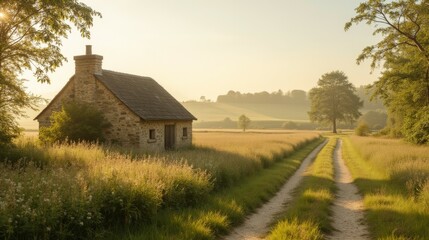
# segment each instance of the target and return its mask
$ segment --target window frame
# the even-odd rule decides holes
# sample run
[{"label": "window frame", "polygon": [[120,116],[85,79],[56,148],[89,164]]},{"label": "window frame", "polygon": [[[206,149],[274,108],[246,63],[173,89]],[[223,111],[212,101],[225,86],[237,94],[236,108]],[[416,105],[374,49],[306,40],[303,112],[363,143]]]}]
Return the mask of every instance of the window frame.
[{"label": "window frame", "polygon": [[183,138],[187,138],[188,136],[188,127],[183,127],[182,130],[182,136]]},{"label": "window frame", "polygon": [[147,140],[156,140],[156,130],[154,129],[149,129],[149,139]]}]

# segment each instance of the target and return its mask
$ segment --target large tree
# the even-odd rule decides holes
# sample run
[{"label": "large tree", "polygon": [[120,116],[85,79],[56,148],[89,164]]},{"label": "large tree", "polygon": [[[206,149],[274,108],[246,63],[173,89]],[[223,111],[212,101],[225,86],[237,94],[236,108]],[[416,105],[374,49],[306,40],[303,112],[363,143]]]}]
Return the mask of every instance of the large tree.
[{"label": "large tree", "polygon": [[60,48],[62,39],[67,37],[73,26],[80,32],[82,37],[90,38],[89,28],[93,25],[93,17],[102,15],[86,5],[75,0],[63,0],[59,1],[45,0],[29,0],[25,1],[9,0],[0,0],[0,124],[0,145],[11,140],[18,132],[16,117],[24,115],[23,109],[27,107],[34,108],[40,99],[26,91],[20,77],[23,72],[28,70],[33,73],[35,81],[50,83],[49,75],[67,59],[61,54]]},{"label": "large tree", "polygon": [[375,95],[381,97],[389,113],[389,120],[388,124],[391,135],[404,136],[409,140],[416,143],[427,143],[429,138],[429,127],[425,119],[429,119],[429,0],[399,0],[395,1],[375,0],[369,0],[359,5],[356,9],[356,15],[345,25],[347,31],[353,24],[364,23],[375,26],[374,35],[381,35],[381,40],[377,44],[366,47],[358,57],[357,62],[359,63],[366,59],[371,59],[373,69],[383,63],[384,70],[380,78],[373,85]]},{"label": "large tree", "polygon": [[324,74],[319,80],[317,87],[310,89],[309,96],[311,104],[311,108],[309,114],[310,120],[314,122],[327,123],[331,123],[333,133],[337,133],[337,122],[341,121],[349,123],[354,121],[361,115],[359,110],[363,105],[363,103],[356,94],[356,89],[348,80],[347,76],[342,71],[335,71]]}]

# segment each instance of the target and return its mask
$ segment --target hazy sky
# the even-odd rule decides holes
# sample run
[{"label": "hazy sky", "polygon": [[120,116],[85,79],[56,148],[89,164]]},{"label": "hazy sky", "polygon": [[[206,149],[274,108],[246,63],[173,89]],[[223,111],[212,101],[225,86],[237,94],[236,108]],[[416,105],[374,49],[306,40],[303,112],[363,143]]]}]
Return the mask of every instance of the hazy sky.
[{"label": "hazy sky", "polygon": [[180,101],[194,99],[198,99],[203,95],[215,101],[217,95],[233,90],[244,92],[251,92],[301,89],[306,91],[315,86],[321,74],[334,70],[342,70],[349,76],[349,80],[357,86],[370,83],[377,79],[378,73],[370,74],[369,64],[356,65],[355,59],[364,47],[377,41],[372,35],[370,27],[363,25],[353,28],[345,33],[343,29],[344,25],[354,14],[354,9],[360,1],[346,0],[169,0],[80,0],[103,14],[102,18],[95,18],[91,40],[82,39],[77,31],[73,31],[68,39],[64,40],[62,50],[68,61],[52,75],[52,85],[34,83],[32,79],[27,84],[30,91],[50,98],[60,90],[74,73],[74,63],[73,56],[85,54],[85,45],[93,44],[93,53],[104,56],[103,65],[104,69],[152,77]]}]

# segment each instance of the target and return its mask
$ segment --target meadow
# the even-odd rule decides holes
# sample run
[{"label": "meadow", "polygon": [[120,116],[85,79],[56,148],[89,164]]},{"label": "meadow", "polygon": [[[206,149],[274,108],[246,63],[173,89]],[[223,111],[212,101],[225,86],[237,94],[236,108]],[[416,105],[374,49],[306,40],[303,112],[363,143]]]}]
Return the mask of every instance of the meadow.
[{"label": "meadow", "polygon": [[418,146],[410,144],[398,139],[386,139],[382,138],[350,136],[344,139],[343,157],[353,176],[355,182],[364,198],[364,203],[366,210],[366,216],[373,239],[429,239],[429,189],[429,148],[425,146]]},{"label": "meadow", "polygon": [[[16,148],[10,151],[0,164],[0,239],[24,239],[28,238],[47,239],[76,239],[99,238],[108,235],[107,229],[127,229],[131,226],[153,223],[167,213],[166,209],[191,209],[220,192],[225,191],[275,164],[310,142],[320,136],[316,133],[195,133],[194,147],[165,153],[149,153],[133,150],[127,150],[84,143],[76,144],[43,146],[33,138],[21,138],[16,141]],[[262,199],[253,204],[254,208]],[[272,188],[271,195],[276,190]]]}]

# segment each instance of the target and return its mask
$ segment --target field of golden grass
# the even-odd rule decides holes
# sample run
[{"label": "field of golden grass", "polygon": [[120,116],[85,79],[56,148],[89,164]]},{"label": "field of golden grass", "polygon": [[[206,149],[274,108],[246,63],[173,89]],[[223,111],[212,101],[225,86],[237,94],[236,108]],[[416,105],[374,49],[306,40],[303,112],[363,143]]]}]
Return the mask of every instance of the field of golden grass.
[{"label": "field of golden grass", "polygon": [[355,180],[356,184],[364,197],[364,203],[367,210],[366,215],[373,239],[429,239],[429,185],[429,147],[413,145],[398,139],[386,139],[382,138],[350,136],[349,138],[345,138],[343,154],[346,162]]},{"label": "field of golden grass", "polygon": [[153,154],[129,151],[88,144],[76,144],[45,146],[37,142],[35,137],[25,137],[17,140],[16,147],[8,152],[8,157],[0,162],[0,229],[0,238],[7,239],[27,238],[31,236],[46,239],[72,239],[97,237],[104,229],[153,221],[160,209],[189,207],[193,206],[217,189],[221,189],[234,184],[246,177],[272,164],[278,159],[289,154],[298,146],[318,137],[317,133],[302,134],[298,133],[279,134],[249,133],[195,133],[195,147],[175,151]]}]

